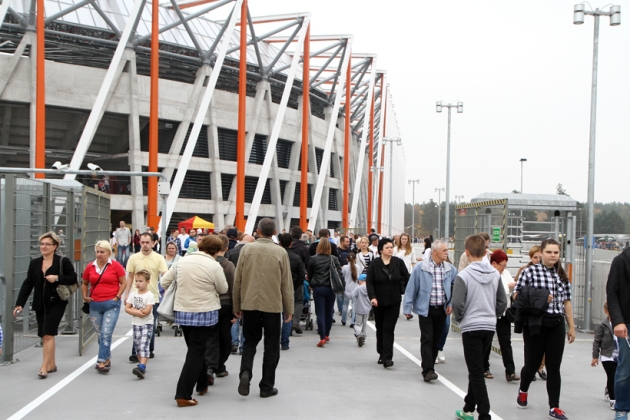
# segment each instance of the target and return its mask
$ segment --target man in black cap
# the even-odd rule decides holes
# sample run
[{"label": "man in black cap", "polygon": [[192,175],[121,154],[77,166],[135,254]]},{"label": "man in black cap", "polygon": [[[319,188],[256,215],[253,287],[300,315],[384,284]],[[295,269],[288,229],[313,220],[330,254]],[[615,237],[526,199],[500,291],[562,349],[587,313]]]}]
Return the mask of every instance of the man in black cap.
[{"label": "man in black cap", "polygon": [[227,232],[226,236],[228,237],[229,241],[228,246],[228,250],[230,250],[234,248],[238,242],[238,233],[237,229],[233,228],[231,228],[227,230]]}]

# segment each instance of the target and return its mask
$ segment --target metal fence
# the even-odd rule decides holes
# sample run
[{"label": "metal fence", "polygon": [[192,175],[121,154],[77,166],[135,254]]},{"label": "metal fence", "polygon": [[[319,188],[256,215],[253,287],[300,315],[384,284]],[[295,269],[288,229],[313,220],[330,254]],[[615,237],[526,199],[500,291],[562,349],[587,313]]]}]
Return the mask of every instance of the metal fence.
[{"label": "metal fence", "polygon": [[491,239],[490,249],[507,249],[508,231],[507,217],[508,200],[496,200],[466,204],[456,205],[455,229],[454,264],[457,268],[460,259],[465,250],[465,240],[468,236],[482,232],[487,232]]},{"label": "metal fence", "polygon": [[[83,232],[95,229],[86,229],[82,217],[87,198],[96,195],[107,201],[106,210],[107,224],[100,237],[109,238],[109,196],[94,190],[61,180],[41,181],[5,174],[0,179],[0,234],[3,239],[0,243],[0,310],[0,319],[4,332],[3,352],[0,362],[9,363],[13,362],[15,353],[40,342],[37,332],[35,314],[31,309],[32,297],[29,298],[21,316],[14,318],[12,313],[17,296],[26,276],[29,264],[32,258],[39,256],[39,236],[48,231],[55,231],[60,238],[61,242],[58,252],[73,260],[77,274],[82,272],[85,252],[82,248],[86,246]],[[80,309],[82,304],[81,293],[75,293],[69,303],[59,331],[64,334],[76,334],[75,321],[84,317]],[[84,210],[91,215],[94,209]],[[101,215],[106,212],[102,211],[95,214]],[[97,228],[103,228],[100,221]]]}]

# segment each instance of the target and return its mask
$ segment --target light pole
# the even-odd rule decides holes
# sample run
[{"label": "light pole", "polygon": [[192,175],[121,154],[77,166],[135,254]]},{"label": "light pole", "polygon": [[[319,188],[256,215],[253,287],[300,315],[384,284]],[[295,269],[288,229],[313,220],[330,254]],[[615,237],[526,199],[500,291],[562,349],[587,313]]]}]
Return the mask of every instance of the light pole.
[{"label": "light pole", "polygon": [[[441,228],[440,229],[441,223],[441,192],[446,190],[445,189],[444,187],[440,188],[435,188],[435,191],[438,192],[438,235],[440,234]],[[435,238],[438,239],[440,238]]]},{"label": "light pole", "polygon": [[446,179],[446,186],[445,199],[446,203],[445,212],[445,231],[444,238],[449,238],[449,223],[450,201],[449,197],[450,189],[450,143],[451,121],[451,108],[457,108],[457,113],[463,113],[463,102],[458,102],[454,104],[444,104],[440,101],[436,101],[436,112],[441,113],[443,107],[448,107],[448,120],[447,143],[447,156]]},{"label": "light pole", "polygon": [[523,165],[527,160],[526,158],[522,158],[520,159],[521,167],[521,184],[520,193],[523,194]]},{"label": "light pole", "polygon": [[597,91],[598,54],[599,34],[599,17],[603,15],[610,17],[610,26],[616,26],[620,25],[620,6],[616,5],[610,7],[608,12],[598,9],[594,11],[586,11],[584,4],[578,4],[574,6],[574,24],[579,25],[584,23],[584,15],[590,15],[594,16],[593,64],[592,73],[591,98],[589,150],[587,205],[587,228],[585,242],[587,249],[585,266],[584,325],[584,330],[591,331],[592,295],[593,257],[594,211],[594,189],[595,165],[596,121]]},{"label": "light pole", "polygon": [[[373,166],[369,169],[375,174],[377,174],[384,171],[384,167],[382,166]],[[367,234],[369,235],[371,231],[372,226],[368,226],[367,229]],[[381,232],[382,226],[377,226],[377,232]],[[380,211],[381,213],[382,209],[378,208],[379,215],[379,219],[381,218]],[[368,221],[369,220],[373,219],[370,217],[368,217]],[[382,182],[382,178],[381,176],[380,181],[378,182]]]},{"label": "light pole", "polygon": [[414,233],[415,233],[415,185],[421,181],[417,179],[415,180],[408,180],[408,184],[412,184],[413,185],[412,190],[412,226],[411,236],[412,242],[415,237]]},{"label": "light pole", "polygon": [[390,159],[389,190],[389,212],[388,216],[389,228],[389,237],[392,238],[392,218],[393,194],[392,196],[393,190],[393,151],[394,141],[398,146],[402,146],[402,142],[400,138],[394,138],[390,139],[384,138],[381,140],[385,143],[389,142],[391,147],[390,148]]},{"label": "light pole", "polygon": [[465,197],[462,195],[455,195],[455,199],[458,200],[458,204],[461,204],[461,200]]}]

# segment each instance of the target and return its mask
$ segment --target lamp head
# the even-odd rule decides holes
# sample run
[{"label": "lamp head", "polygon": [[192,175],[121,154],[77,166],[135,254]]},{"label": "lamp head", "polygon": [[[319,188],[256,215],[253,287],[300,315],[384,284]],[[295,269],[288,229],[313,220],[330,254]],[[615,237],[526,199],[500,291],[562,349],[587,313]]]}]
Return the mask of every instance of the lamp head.
[{"label": "lamp head", "polygon": [[90,170],[95,171],[102,171],[102,169],[101,167],[97,165],[92,163],[88,163],[87,166]]},{"label": "lamp head", "polygon": [[436,104],[436,111],[437,113],[441,113],[442,111],[442,101],[437,101]]},{"label": "lamp head", "polygon": [[52,166],[52,169],[54,169],[58,171],[65,170],[66,170],[70,167],[69,166],[68,164],[61,164],[61,162],[60,161],[56,161]]},{"label": "lamp head", "polygon": [[463,113],[463,102],[457,102],[457,113]]},{"label": "lamp head", "polygon": [[574,12],[573,23],[576,25],[580,25],[584,23],[585,9],[585,7],[583,3],[574,5]]},{"label": "lamp head", "polygon": [[621,7],[619,5],[615,5],[610,7],[610,26],[619,26],[621,22],[620,17],[620,11]]}]

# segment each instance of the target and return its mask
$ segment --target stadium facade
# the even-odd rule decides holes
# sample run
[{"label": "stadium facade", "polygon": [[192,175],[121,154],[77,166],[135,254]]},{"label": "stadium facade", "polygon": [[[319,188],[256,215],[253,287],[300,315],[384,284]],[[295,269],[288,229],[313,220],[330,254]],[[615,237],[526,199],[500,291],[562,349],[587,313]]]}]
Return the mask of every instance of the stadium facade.
[{"label": "stadium facade", "polygon": [[[273,217],[281,230],[301,223],[301,180],[307,179],[306,209],[309,229],[353,227],[361,233],[372,227],[387,234],[390,208],[393,234],[403,230],[405,167],[404,148],[382,142],[381,132],[388,138],[400,137],[385,71],[377,69],[376,55],[353,53],[351,35],[310,36],[308,13],[259,18],[248,16],[246,77],[242,78],[239,23],[242,0],[212,2],[166,2],[159,7],[159,99],[157,103],[157,151],[151,151],[151,53],[152,2],[137,0],[44,0],[45,13],[45,165],[37,161],[38,86],[37,45],[37,0],[6,0],[0,6],[3,22],[0,32],[0,167],[51,167],[56,160],[78,170],[92,163],[111,171],[148,171],[152,157],[171,184],[166,215],[170,227],[194,214],[214,222],[217,228],[234,223],[239,203],[251,225],[260,217]],[[112,220],[124,219],[140,230],[150,221],[150,195],[147,178],[122,176],[101,176],[97,173],[76,180],[112,194]],[[246,124],[244,172],[238,170],[239,85],[246,78]],[[308,135],[308,172],[302,175],[302,141]],[[232,10],[225,21],[212,18],[221,7]],[[304,101],[306,73],[309,78],[308,102]],[[244,184],[244,195],[236,195],[239,180]],[[305,55],[309,57],[307,73],[303,68]],[[350,151],[348,169],[345,165],[346,150]],[[304,129],[304,116],[308,116],[308,130]],[[344,141],[350,132],[348,149]],[[194,3],[197,9],[184,8]]]}]

